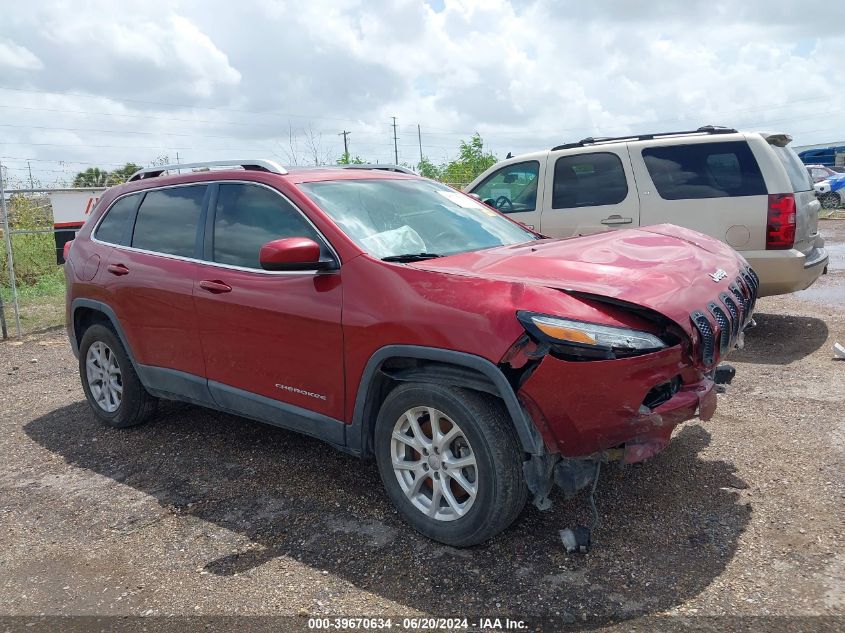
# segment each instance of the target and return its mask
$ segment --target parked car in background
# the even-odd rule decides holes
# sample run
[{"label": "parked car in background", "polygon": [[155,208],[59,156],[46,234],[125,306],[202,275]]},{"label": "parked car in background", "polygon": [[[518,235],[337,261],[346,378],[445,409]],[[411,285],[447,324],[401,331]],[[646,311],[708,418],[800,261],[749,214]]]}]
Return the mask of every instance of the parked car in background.
[{"label": "parked car in background", "polygon": [[831,177],[839,176],[841,174],[830,167],[819,164],[805,165],[810,176],[814,183],[818,183]]},{"label": "parked car in background", "polygon": [[551,237],[582,235],[668,222],[712,236],[740,251],[760,276],[760,296],[787,293],[807,288],[826,270],[828,255],[817,227],[819,204],[806,168],[788,146],[792,138],[782,133],[741,132],[723,127],[706,126],[696,130],[613,138],[590,138],[499,162],[479,176],[465,190],[529,227]]},{"label": "parked car in background", "polygon": [[814,183],[814,191],[822,207],[826,209],[835,209],[841,207],[843,202],[843,196],[845,196],[845,173],[836,173],[827,179]]},{"label": "parked car in background", "polygon": [[[642,461],[666,447],[677,424],[694,417],[709,420],[716,406],[717,364],[741,341],[755,304],[759,279],[742,258],[721,242],[687,229],[664,225],[568,240],[545,239],[461,192],[418,176],[379,169],[286,169],[270,161],[152,167],[107,192],[69,248],[66,266],[68,336],[78,359],[83,391],[95,415],[115,428],[136,425],[153,416],[157,397],[182,400],[310,434],[355,455],[375,458],[387,494],[408,522],[423,534],[456,547],[480,543],[509,526],[520,513],[529,495],[544,509],[554,482],[570,497],[593,481],[603,460]],[[205,171],[164,176],[197,167]]]}]

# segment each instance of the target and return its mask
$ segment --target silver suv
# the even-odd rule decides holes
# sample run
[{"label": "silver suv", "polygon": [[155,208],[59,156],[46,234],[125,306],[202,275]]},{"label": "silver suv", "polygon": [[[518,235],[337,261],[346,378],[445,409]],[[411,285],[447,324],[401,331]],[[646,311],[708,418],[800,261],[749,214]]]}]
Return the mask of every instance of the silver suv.
[{"label": "silver suv", "polygon": [[706,126],[696,130],[614,138],[590,138],[502,161],[479,176],[465,190],[540,233],[554,237],[576,236],[644,225],[670,223],[693,229],[721,240],[741,253],[760,276],[760,296],[788,293],[809,287],[827,268],[828,256],[817,228],[819,206],[809,174],[789,145],[791,137],[784,133],[740,132],[729,128]]}]

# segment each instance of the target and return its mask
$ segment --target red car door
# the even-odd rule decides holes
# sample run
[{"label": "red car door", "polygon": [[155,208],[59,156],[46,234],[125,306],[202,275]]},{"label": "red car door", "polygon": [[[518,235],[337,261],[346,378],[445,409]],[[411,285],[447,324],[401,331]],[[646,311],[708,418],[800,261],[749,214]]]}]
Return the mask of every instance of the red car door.
[{"label": "red car door", "polygon": [[[204,375],[204,361],[201,348],[193,299],[193,288],[196,275],[196,263],[198,226],[208,185],[202,184],[147,191],[138,209],[134,225],[123,245],[115,244],[110,253],[106,268],[101,274],[104,289],[109,295],[108,302],[116,314],[137,361],[143,365],[177,370],[198,376]],[[119,199],[108,213],[118,211]]]},{"label": "red car door", "polygon": [[[261,269],[258,260],[260,247],[266,242],[283,237],[309,237],[320,243],[328,254],[326,242],[299,210],[277,191],[263,185],[244,183],[220,183],[212,195],[206,227],[205,262],[198,265],[195,301],[210,390],[225,408],[245,408],[251,393],[342,421],[344,406],[343,341],[341,327],[341,273],[289,272],[269,272]],[[266,403],[259,398],[255,402],[266,411]]]}]

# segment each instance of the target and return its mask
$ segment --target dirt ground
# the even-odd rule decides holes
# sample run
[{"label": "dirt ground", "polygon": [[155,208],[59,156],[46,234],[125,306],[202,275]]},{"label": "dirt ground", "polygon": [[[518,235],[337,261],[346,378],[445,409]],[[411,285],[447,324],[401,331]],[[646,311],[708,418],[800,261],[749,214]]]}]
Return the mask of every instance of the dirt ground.
[{"label": "dirt ground", "polygon": [[[845,361],[833,361],[832,344],[845,341],[845,220],[821,223],[832,252],[830,273],[809,290],[791,296],[760,299],[746,348],[730,357],[738,374],[711,422],[684,424],[665,453],[642,465],[607,468],[598,484],[597,501],[601,518],[591,553],[568,556],[560,542],[558,530],[590,519],[584,496],[542,513],[530,506],[511,529],[483,546],[458,551],[418,536],[400,520],[383,491],[374,465],[343,454],[315,440],[250,421],[181,404],[166,404],[155,422],[129,430],[111,430],[95,420],[82,396],[75,360],[61,330],[0,346],[0,616],[84,615],[288,615],[274,630],[305,629],[309,616],[465,616],[479,631],[478,616],[521,619],[531,631],[610,627],[621,631],[669,628],[720,630],[844,630],[845,618]],[[28,619],[6,618],[0,624],[13,629]]]}]

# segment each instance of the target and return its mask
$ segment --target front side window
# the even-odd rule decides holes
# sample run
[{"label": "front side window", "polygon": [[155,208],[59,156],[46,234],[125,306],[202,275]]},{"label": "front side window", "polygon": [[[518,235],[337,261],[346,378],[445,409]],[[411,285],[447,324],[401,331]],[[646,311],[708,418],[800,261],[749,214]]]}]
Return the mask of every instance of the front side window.
[{"label": "front side window", "polygon": [[529,161],[507,165],[492,174],[473,190],[485,203],[498,209],[504,213],[534,211],[536,207],[539,167],[539,161]]},{"label": "front side window", "polygon": [[212,254],[215,262],[236,266],[260,269],[259,254],[261,246],[273,240],[291,237],[308,237],[320,243],[320,239],[315,230],[292,204],[275,192],[260,186],[241,184],[220,184],[214,222]]},{"label": "front side window", "polygon": [[672,200],[767,195],[767,189],[755,157],[746,141],[729,141],[731,142],[704,143],[643,148],[642,153],[643,159],[657,191],[663,199]]},{"label": "front side window", "polygon": [[120,244],[125,236],[139,199],[141,194],[136,194],[122,197],[112,205],[97,228],[94,237],[100,241],[111,244]]},{"label": "front side window", "polygon": [[378,258],[397,258],[410,255],[440,256],[526,242],[537,239],[536,235],[472,198],[441,184],[426,180],[408,179],[367,179],[303,183],[298,186],[354,241],[365,251]]},{"label": "front side window", "polygon": [[195,257],[196,251],[197,229],[207,185],[193,185],[152,191],[147,192],[138,211],[132,241],[132,247],[150,251],[186,257]]},{"label": "front side window", "polygon": [[627,178],[620,158],[615,154],[607,152],[600,152],[565,156],[558,158],[555,164],[552,204],[552,209],[558,209],[610,205],[621,203],[628,195]]}]

